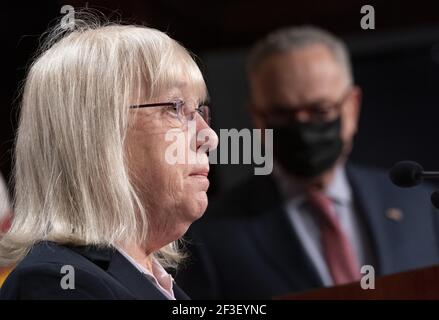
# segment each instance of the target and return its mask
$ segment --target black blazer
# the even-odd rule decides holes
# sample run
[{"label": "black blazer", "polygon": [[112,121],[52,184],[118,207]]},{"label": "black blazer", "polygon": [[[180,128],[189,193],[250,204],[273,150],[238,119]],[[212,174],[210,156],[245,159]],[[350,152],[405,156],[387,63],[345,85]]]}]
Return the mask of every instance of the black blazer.
[{"label": "black blazer", "polygon": [[[307,290],[323,286],[316,270],[308,257],[285,212],[282,199],[271,176],[253,176],[250,180],[234,189],[210,204],[204,217],[192,225],[188,234],[191,242],[192,262],[188,262],[186,268],[182,267],[176,279],[184,290],[193,298],[257,299],[262,298],[270,298],[288,293]],[[373,263],[377,276],[439,263],[438,244],[439,212],[430,204],[431,186],[425,185],[409,189],[403,189],[393,186],[385,172],[351,165],[347,167],[347,175],[353,192],[354,202],[365,230],[368,235]],[[389,214],[391,208],[398,209],[401,214],[400,220]]]},{"label": "black blazer", "polygon": [[[122,255],[113,248],[100,248],[89,246],[75,247],[60,245],[50,242],[43,241],[35,245],[22,261],[18,264],[8,277],[0,290],[0,299],[140,299],[165,300],[166,298],[153,284]],[[66,273],[61,273],[61,267],[68,264],[74,268],[75,289],[62,289],[61,282]],[[174,292],[176,299],[189,299],[187,295],[174,283]]]}]

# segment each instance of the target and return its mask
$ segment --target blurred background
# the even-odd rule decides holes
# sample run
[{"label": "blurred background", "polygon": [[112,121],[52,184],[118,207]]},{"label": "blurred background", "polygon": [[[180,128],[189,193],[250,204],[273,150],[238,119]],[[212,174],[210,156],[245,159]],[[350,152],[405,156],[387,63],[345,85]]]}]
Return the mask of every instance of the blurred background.
[{"label": "blurred background", "polygon": [[[198,57],[198,62],[206,78],[211,97],[214,129],[250,128],[251,124],[245,108],[248,92],[245,70],[245,61],[249,47],[257,40],[275,29],[286,26],[308,24],[319,26],[335,33],[346,41],[351,51],[356,83],[362,87],[364,96],[360,127],[351,159],[359,163],[389,169],[397,160],[410,159],[420,162],[426,169],[439,170],[439,150],[436,146],[439,124],[439,3],[435,1],[379,1],[339,0],[329,1],[231,0],[221,1],[179,0],[76,1],[36,1],[30,4],[9,1],[1,8],[2,61],[0,119],[0,169],[6,180],[10,179],[12,150],[18,115],[19,92],[29,61],[38,45],[40,36],[55,19],[61,16],[61,7],[66,4],[79,8],[86,6],[100,10],[111,18],[150,26],[165,31],[172,37],[182,43]],[[253,172],[251,165],[213,165],[212,173],[211,195],[217,194],[237,183]],[[375,8],[375,30],[363,30],[360,25],[362,6],[368,4]]]}]

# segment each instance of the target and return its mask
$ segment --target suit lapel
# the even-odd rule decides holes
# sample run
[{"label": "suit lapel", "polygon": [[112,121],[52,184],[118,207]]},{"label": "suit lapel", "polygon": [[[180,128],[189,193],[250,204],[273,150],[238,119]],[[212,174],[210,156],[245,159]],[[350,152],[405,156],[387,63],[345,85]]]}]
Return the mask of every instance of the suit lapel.
[{"label": "suit lapel", "polygon": [[167,300],[167,298],[158,290],[154,284],[150,281],[126,259],[118,251],[114,251],[109,267],[107,272],[120,282],[125,288],[131,292],[136,299],[163,300]]},{"label": "suit lapel", "polygon": [[[139,299],[160,300],[167,300],[167,297],[164,296],[151,281],[138,270],[124,257],[117,251],[115,251],[107,271],[111,275],[118,280],[130,291],[132,292],[135,297]],[[190,298],[174,281],[173,285],[173,289],[176,300],[190,300]]]},{"label": "suit lapel", "polygon": [[70,247],[75,251],[80,254],[105,271],[119,282],[121,286],[131,293],[134,299],[164,300],[168,299],[155,287],[155,285],[150,281],[114,248],[100,248],[92,246],[83,246],[81,247]]},{"label": "suit lapel", "polygon": [[283,208],[283,201],[272,178],[264,176],[265,177],[255,177],[256,181],[254,185],[255,189],[254,194],[261,195],[256,197],[251,209],[253,213],[250,217],[250,225],[257,244],[261,251],[278,271],[292,286],[298,290],[302,288],[319,287],[322,283],[316,271],[293,229],[284,209]]},{"label": "suit lapel", "polygon": [[189,296],[174,282],[173,289],[176,300],[191,300]]},{"label": "suit lapel", "polygon": [[386,203],[381,192],[377,192],[377,186],[374,184],[373,179],[368,179],[368,174],[362,174],[361,170],[349,164],[346,168],[348,178],[353,191],[354,203],[360,214],[360,220],[365,228],[365,234],[369,235],[367,240],[371,245],[375,267],[380,275],[390,268],[393,254],[390,244],[393,242],[388,238],[390,233],[386,228],[386,224],[383,220],[384,213],[386,209]]}]

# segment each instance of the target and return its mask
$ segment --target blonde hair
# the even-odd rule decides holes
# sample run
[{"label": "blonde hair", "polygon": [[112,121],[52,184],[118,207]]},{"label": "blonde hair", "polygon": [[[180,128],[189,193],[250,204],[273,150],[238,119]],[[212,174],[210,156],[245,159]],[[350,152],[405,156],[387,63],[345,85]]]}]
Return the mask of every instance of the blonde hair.
[{"label": "blonde hair", "polygon": [[[31,66],[25,81],[18,132],[16,140],[14,174],[15,181],[14,216],[11,228],[0,241],[0,265],[11,265],[21,260],[36,242],[46,240],[63,244],[113,246],[117,243],[140,243],[148,238],[148,213],[139,198],[128,171],[124,143],[128,122],[128,106],[137,100],[154,98],[183,75],[187,77],[203,95],[207,94],[205,84],[200,71],[188,51],[164,33],[149,27],[98,22],[92,15],[83,20],[76,19],[76,28],[68,33],[59,25],[52,29],[40,53]],[[159,250],[156,255],[164,266],[175,266],[181,257],[178,244],[174,242]]]}]

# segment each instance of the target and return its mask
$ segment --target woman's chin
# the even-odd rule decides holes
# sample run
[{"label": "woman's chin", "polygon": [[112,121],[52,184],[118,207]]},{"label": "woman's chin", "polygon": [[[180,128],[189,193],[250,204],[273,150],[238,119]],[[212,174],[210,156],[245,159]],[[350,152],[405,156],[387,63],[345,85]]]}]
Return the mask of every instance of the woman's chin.
[{"label": "woman's chin", "polygon": [[193,198],[193,202],[190,207],[191,207],[191,209],[189,214],[192,220],[192,222],[202,217],[207,208],[208,202],[208,200],[206,192],[202,191],[196,194]]},{"label": "woman's chin", "polygon": [[176,228],[177,232],[177,238],[179,238],[185,234],[193,222],[201,218],[206,210],[208,202],[206,193],[203,195],[199,195],[193,198],[193,202],[184,210],[187,213],[184,215],[184,219],[181,220],[178,228]]}]

